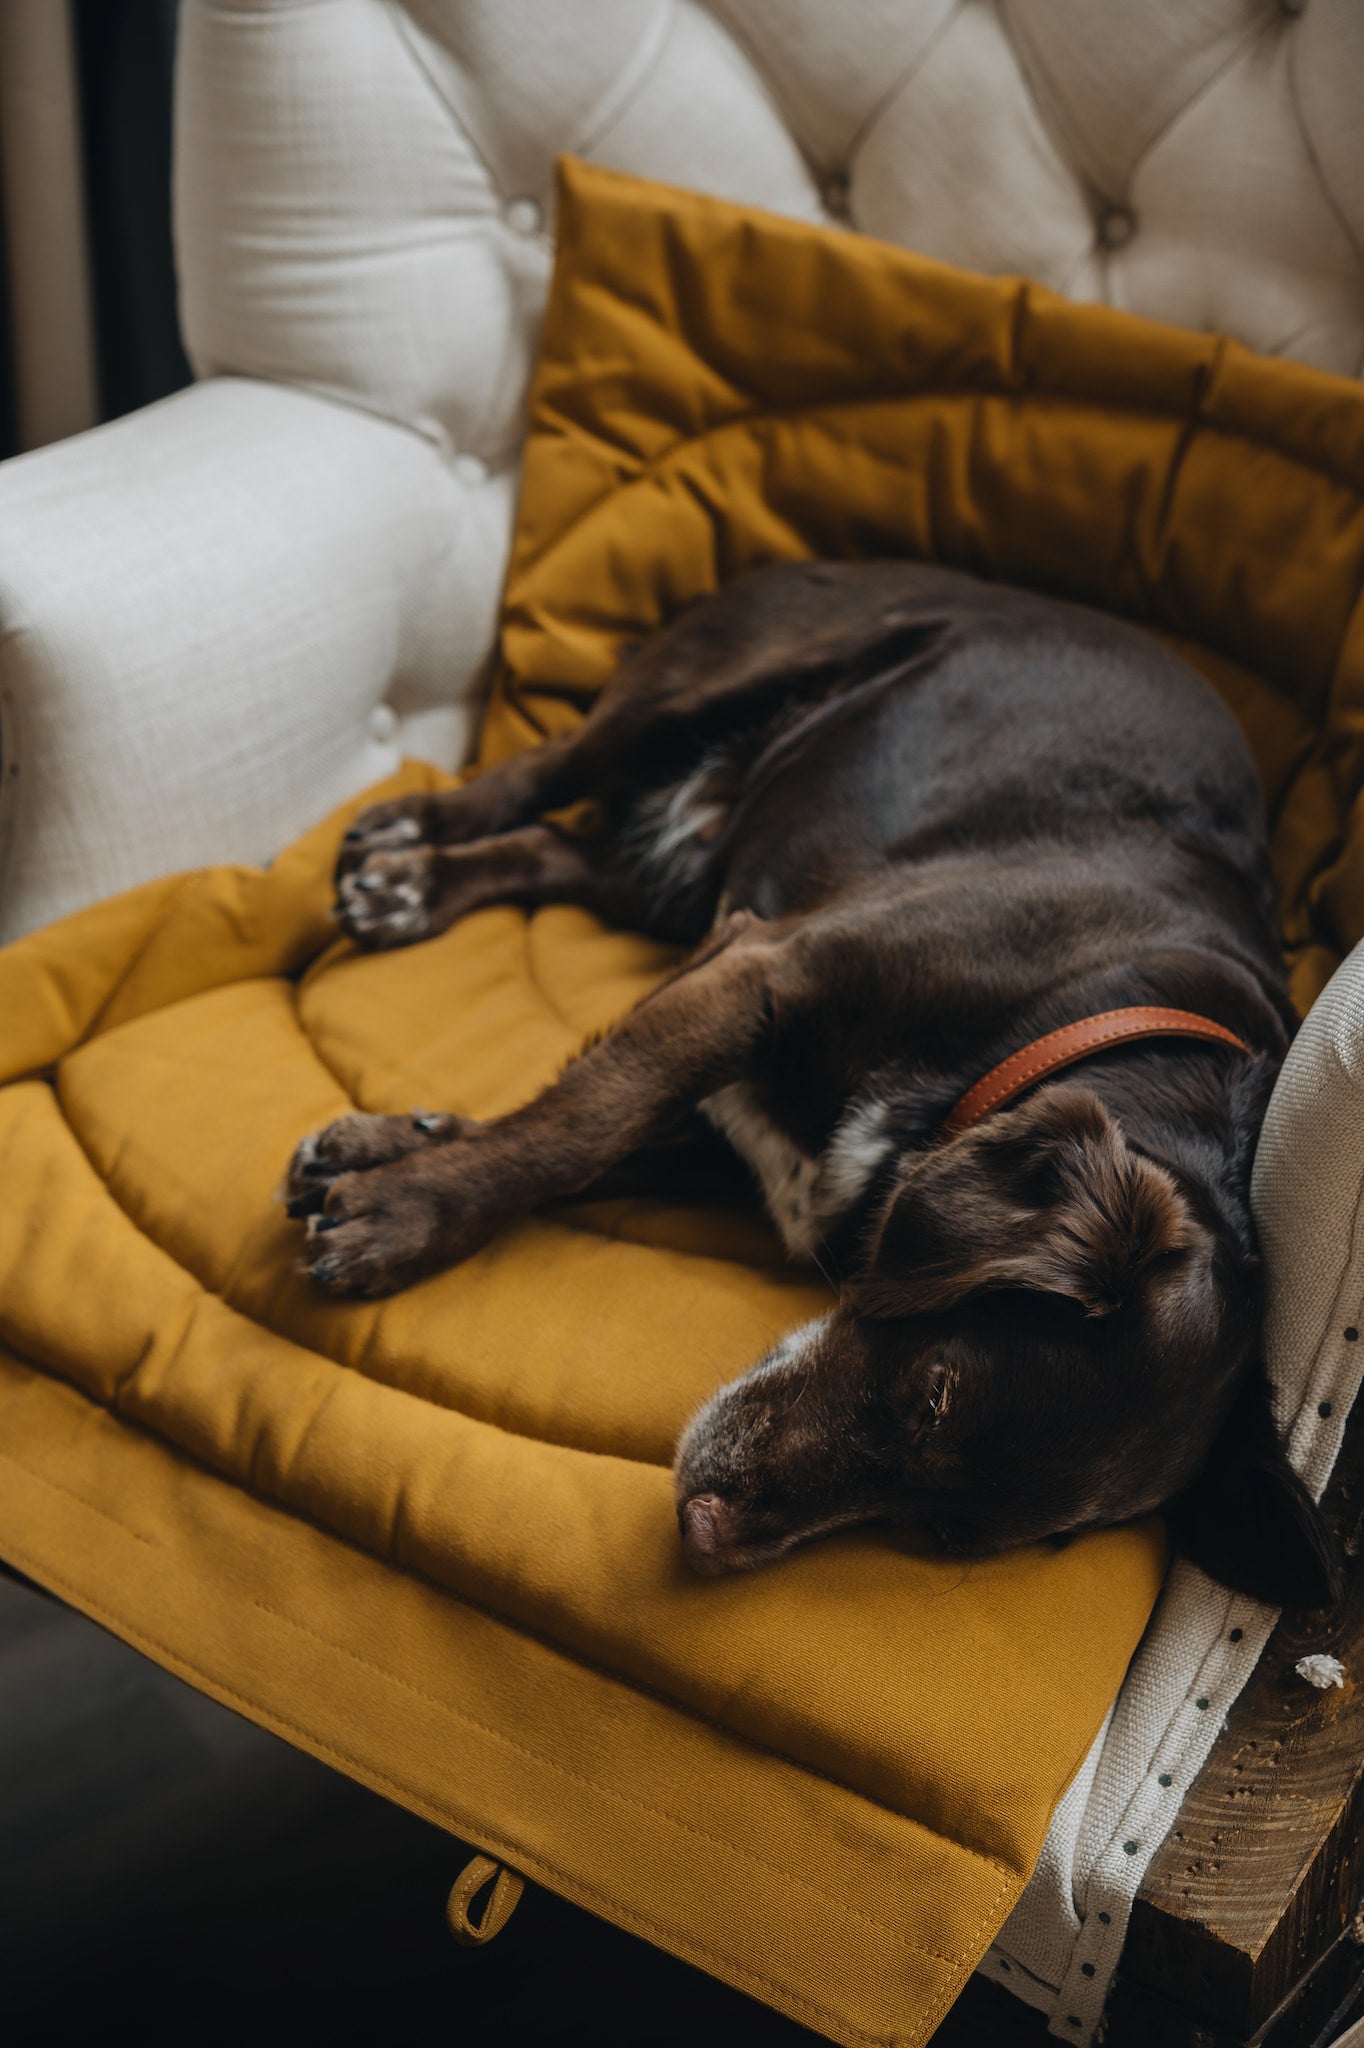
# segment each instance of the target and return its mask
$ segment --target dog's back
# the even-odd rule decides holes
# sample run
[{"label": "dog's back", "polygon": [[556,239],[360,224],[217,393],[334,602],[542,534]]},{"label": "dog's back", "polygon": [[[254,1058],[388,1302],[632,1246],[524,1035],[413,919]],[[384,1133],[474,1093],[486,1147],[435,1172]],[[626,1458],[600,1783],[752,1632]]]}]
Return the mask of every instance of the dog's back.
[{"label": "dog's back", "polygon": [[[665,675],[670,685],[646,784],[622,793],[631,836],[662,884],[668,859],[703,851],[715,876],[723,871],[725,901],[771,916],[809,911],[852,883],[896,867],[1053,849],[1082,857],[1118,847],[1159,886],[1187,860],[1220,867],[1245,903],[1243,937],[1276,973],[1263,815],[1255,774],[1239,729],[1212,689],[1186,664],[1141,630],[1088,609],[922,564],[785,564],[746,575],[688,613],[641,651],[637,689],[643,704]],[[688,692],[676,679],[696,667],[757,667],[766,622],[767,687],[737,702]]]},{"label": "dog's back", "polygon": [[[1148,869],[1154,883],[1170,872],[1172,851],[1225,869],[1246,901],[1245,936],[1274,961],[1268,869],[1260,794],[1243,738],[1226,708],[1197,674],[1147,634],[1090,610],[938,570],[905,566],[900,619],[882,652],[875,639],[846,666],[868,672],[810,705],[794,723],[788,706],[774,714],[779,736],[756,756],[729,847],[729,897],[767,891],[769,913],[808,908],[856,874],[977,854],[1017,860],[1024,849],[1086,856],[1122,846],[1125,862]],[[849,605],[858,603],[861,574],[851,566],[838,572]]]}]

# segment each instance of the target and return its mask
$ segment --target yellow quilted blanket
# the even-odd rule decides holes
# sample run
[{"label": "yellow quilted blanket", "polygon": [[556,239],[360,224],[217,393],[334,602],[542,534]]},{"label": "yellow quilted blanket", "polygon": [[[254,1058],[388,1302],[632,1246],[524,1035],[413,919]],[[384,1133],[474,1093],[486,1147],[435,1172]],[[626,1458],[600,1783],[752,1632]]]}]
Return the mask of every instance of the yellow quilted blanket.
[{"label": "yellow quilted blanket", "polygon": [[[225,868],[149,884],[0,953],[0,1553],[210,1693],[546,1883],[843,2042],[922,2043],[1019,1895],[1057,1800],[1100,1726],[1159,1586],[1164,1548],[1151,1524],[964,1567],[903,1536],[845,1535],[751,1578],[701,1583],[679,1561],[667,1465],[690,1408],[825,1299],[817,1275],[785,1266],[759,1217],[637,1203],[578,1205],[522,1221],[467,1264],[382,1304],[334,1303],[308,1288],[274,1187],[296,1138],[349,1106],[494,1113],[520,1102],[655,982],[667,956],[572,909],[486,911],[414,950],[365,958],[333,937],[329,869],[349,812],[330,819],[264,871]],[[1170,633],[1202,660],[1248,722],[1271,796],[1287,938],[1304,1000],[1359,931],[1361,637],[1352,620],[1364,569],[1364,408],[1352,386],[890,250],[570,166],[486,748],[497,755],[563,723],[607,675],[615,646],[752,561],[791,552],[925,554],[1109,603]],[[440,779],[412,765],[386,791]]]}]

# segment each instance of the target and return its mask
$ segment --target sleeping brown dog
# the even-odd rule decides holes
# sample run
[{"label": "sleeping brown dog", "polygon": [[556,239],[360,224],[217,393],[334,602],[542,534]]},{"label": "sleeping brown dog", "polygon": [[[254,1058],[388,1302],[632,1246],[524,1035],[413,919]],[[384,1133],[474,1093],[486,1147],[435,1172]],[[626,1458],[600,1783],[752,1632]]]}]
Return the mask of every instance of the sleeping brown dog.
[{"label": "sleeping brown dog", "polygon": [[[482,1125],[451,1115],[345,1117],[299,1145],[285,1187],[315,1281],[337,1294],[381,1295],[472,1254],[517,1212],[597,1186],[614,1168],[708,1128],[747,1165],[789,1250],[843,1276],[838,1305],[719,1392],[685,1430],[675,1468],[685,1553],[703,1572],[760,1564],[815,1534],[863,1521],[927,1523],[950,1550],[979,1555],[1168,1508],[1179,1543],[1220,1579],[1278,1602],[1325,1603],[1341,1591],[1333,1539],[1278,1446],[1260,1356],[1261,1276],[1247,1194],[1255,1138],[1292,1027],[1275,933],[1260,795],[1238,728],[1203,681],[1143,633],[1087,610],[917,564],[801,564],[746,575],[629,653],[583,726],[450,792],[376,806],[348,833],[338,871],[341,922],[364,946],[406,945],[487,904],[567,902],[694,949],[677,973],[522,1110]],[[1108,1042],[1056,1078],[1025,1054],[1033,1084],[952,1137],[944,1125],[998,1063],[1085,1020],[1149,1005],[1209,1020],[1223,1035]],[[541,818],[590,795],[607,821],[600,837],[573,836]]]}]

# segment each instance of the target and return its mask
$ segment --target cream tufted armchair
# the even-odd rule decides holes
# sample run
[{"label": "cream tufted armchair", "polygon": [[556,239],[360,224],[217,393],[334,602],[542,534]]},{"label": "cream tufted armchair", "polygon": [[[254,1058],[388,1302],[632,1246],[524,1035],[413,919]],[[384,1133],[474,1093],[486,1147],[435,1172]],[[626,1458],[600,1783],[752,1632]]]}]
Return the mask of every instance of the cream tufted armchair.
[{"label": "cream tufted armchair", "polygon": [[[11,937],[107,892],[172,868],[224,859],[263,860],[332,805],[414,753],[454,767],[469,747],[490,651],[515,502],[524,397],[550,270],[553,160],[562,152],[886,238],[970,267],[1029,274],[1064,292],[1241,339],[1352,376],[1364,367],[1364,7],[1358,0],[722,0],[183,0],[174,196],[184,336],[199,383],[158,406],[0,468],[0,936]],[[1195,1769],[1245,1672],[1205,1675],[1226,1618],[1180,1575],[1115,1717],[1059,1811],[1036,1881],[986,1967],[1090,2031],[1114,1957],[1080,1961],[1078,1905],[1086,1886],[1107,1886],[1114,1946],[1139,1872],[1163,1831],[1154,1759],[1162,1741]],[[1333,1112],[1331,1160],[1306,1157],[1290,1118],[1318,1116],[1301,1067],[1262,1151],[1278,1214],[1326,1245],[1356,1181],[1364,1111]],[[1316,1403],[1317,1270],[1303,1265],[1280,1299],[1280,1343],[1306,1347],[1298,1375]],[[1362,1104],[1358,977],[1323,1010],[1318,1032]],[[1339,1436],[1299,1447],[1320,1483]],[[1186,1715],[1195,1667],[1220,1714]],[[1265,1616],[1235,1631],[1249,1650],[1269,1632]]]}]

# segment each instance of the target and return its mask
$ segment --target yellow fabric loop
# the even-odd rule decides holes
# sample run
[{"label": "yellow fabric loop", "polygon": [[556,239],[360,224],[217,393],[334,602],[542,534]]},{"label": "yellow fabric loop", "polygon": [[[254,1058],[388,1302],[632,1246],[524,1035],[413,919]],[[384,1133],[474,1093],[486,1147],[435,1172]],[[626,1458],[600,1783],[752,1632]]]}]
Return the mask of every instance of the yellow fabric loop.
[{"label": "yellow fabric loop", "polygon": [[[448,1925],[455,1940],[466,1947],[482,1945],[492,1940],[504,1927],[516,1907],[524,1888],[523,1877],[489,1857],[478,1853],[469,1861],[451,1891],[447,1906]],[[481,1919],[476,1922],[469,1915],[475,1898],[491,1880],[492,1890]]]}]

